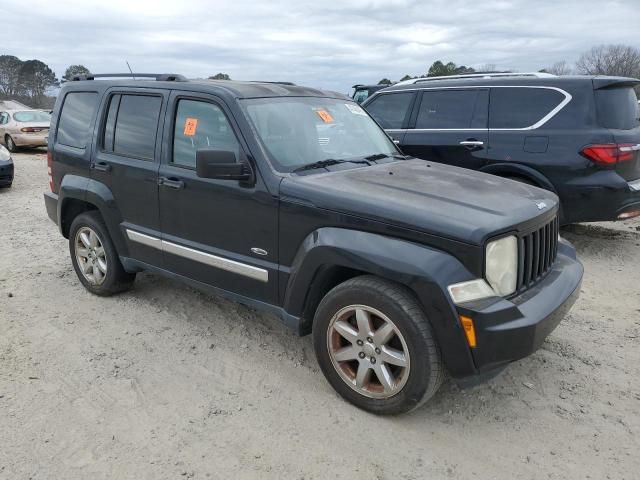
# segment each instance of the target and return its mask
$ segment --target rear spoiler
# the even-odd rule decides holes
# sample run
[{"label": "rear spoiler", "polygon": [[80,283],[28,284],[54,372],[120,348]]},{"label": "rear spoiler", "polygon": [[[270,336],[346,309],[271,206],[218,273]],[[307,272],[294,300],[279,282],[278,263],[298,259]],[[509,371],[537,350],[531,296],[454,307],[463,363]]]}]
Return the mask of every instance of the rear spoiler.
[{"label": "rear spoiler", "polygon": [[640,79],[638,79],[627,77],[614,77],[602,76],[592,78],[594,90],[610,88],[635,87],[640,85]]}]

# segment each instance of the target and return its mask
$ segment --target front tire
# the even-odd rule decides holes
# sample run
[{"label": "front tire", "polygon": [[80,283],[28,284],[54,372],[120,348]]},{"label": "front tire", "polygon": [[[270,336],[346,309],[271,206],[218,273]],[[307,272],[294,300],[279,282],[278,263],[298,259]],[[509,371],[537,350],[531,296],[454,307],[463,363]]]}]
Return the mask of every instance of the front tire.
[{"label": "front tire", "polygon": [[420,406],[434,395],[443,381],[444,371],[439,348],[433,335],[429,321],[412,293],[403,286],[372,276],[361,276],[347,281],[332,289],[322,300],[316,312],[313,325],[314,347],[319,364],[327,380],[340,395],[359,408],[378,414],[397,414],[407,412]]},{"label": "front tire", "polygon": [[69,236],[69,247],[73,265],[77,275],[84,287],[92,293],[102,296],[108,296],[130,289],[135,279],[135,274],[128,273],[124,270],[107,230],[106,226],[98,212],[90,211],[78,215],[72,223]]}]

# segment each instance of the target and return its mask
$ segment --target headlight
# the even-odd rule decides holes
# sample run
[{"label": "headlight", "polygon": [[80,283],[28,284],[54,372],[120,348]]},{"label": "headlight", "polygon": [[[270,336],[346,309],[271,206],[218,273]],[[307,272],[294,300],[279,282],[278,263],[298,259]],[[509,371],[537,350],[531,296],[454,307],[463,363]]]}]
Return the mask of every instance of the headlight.
[{"label": "headlight", "polygon": [[449,293],[454,303],[459,304],[475,300],[497,296],[496,294],[483,278],[464,282],[451,285],[448,288]]},{"label": "headlight", "polygon": [[518,252],[518,244],[516,236],[510,236],[497,240],[493,241],[487,244],[485,258],[486,262],[485,273],[485,277],[488,282],[497,295],[506,296],[515,292],[517,284]]},{"label": "headlight", "polygon": [[7,161],[11,159],[11,157],[10,153],[4,146],[0,145],[0,161]]}]

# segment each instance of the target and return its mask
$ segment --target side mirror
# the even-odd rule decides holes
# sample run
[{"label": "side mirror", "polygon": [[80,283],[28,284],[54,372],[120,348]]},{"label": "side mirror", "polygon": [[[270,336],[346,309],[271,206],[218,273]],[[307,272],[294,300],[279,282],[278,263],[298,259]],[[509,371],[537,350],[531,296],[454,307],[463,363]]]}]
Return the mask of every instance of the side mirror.
[{"label": "side mirror", "polygon": [[237,162],[235,152],[210,149],[200,149],[196,151],[196,170],[198,177],[204,178],[247,181],[252,179],[252,173],[250,167],[246,164]]}]

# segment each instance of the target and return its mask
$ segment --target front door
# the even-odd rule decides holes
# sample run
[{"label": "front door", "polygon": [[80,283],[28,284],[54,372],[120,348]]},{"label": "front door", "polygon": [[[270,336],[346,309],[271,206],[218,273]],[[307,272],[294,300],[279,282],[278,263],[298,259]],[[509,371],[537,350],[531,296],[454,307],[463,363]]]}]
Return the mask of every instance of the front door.
[{"label": "front door", "polygon": [[266,188],[257,169],[255,184],[248,184],[237,181],[200,178],[196,172],[196,152],[200,147],[234,152],[238,161],[248,160],[248,149],[238,132],[237,124],[226,105],[215,96],[176,92],[171,96],[167,117],[164,145],[166,149],[159,175],[160,221],[162,229],[162,244],[166,269],[202,283],[270,303],[277,303],[277,225],[278,201]]},{"label": "front door", "polygon": [[155,244],[139,241],[142,235],[152,239],[160,236],[158,201],[158,173],[161,150],[161,121],[169,93],[161,90],[138,89],[124,91],[110,91],[105,98],[104,116],[98,127],[98,140],[96,144],[96,152],[92,165],[92,179],[104,184],[109,188],[113,197],[113,206],[118,208],[121,219],[120,226],[124,236],[128,239],[129,257],[156,266],[162,266],[162,254]]},{"label": "front door", "polygon": [[409,126],[400,144],[402,150],[405,154],[432,161],[473,169],[480,169],[486,162],[489,145],[488,124],[488,89],[453,89],[431,90],[427,89],[421,91],[412,115]]}]

